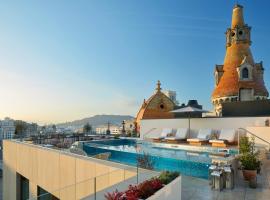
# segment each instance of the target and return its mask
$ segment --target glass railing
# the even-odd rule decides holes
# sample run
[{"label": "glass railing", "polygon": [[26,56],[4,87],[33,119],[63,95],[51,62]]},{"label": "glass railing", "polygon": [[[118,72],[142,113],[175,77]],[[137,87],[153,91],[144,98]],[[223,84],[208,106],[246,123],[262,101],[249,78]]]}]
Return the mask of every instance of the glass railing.
[{"label": "glass railing", "polygon": [[[131,167],[126,169],[117,169],[107,173],[105,173],[89,179],[80,181],[75,184],[67,185],[57,190],[49,191],[51,192],[46,192],[36,197],[30,198],[27,200],[43,200],[68,199],[73,200],[77,199],[90,200],[101,200],[105,199],[105,196],[109,191],[110,193],[116,190],[123,191],[127,190],[129,185],[135,185],[144,181],[150,179],[155,176],[158,176],[158,172],[137,168]],[[42,188],[43,193],[46,189],[47,188]]]}]

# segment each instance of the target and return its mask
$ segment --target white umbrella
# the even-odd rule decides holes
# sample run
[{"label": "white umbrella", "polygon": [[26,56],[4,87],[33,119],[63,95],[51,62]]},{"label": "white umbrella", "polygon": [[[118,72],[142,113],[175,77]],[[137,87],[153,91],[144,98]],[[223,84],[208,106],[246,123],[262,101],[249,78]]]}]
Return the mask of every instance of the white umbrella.
[{"label": "white umbrella", "polygon": [[209,111],[198,108],[192,107],[193,106],[188,106],[186,107],[185,107],[171,111],[171,112],[176,113],[187,113],[188,115],[188,120],[189,118],[188,123],[189,121],[188,127],[189,125],[188,130],[189,130],[188,133],[190,137],[190,119],[191,113],[205,113],[209,112]]}]

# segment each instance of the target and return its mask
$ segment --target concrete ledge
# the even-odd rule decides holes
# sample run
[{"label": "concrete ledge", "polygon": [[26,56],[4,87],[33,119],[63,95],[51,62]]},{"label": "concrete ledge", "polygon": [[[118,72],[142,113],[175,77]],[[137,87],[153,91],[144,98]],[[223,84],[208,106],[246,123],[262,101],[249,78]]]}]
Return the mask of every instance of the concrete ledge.
[{"label": "concrete ledge", "polygon": [[165,200],[163,199],[170,200],[181,200],[181,179],[182,181],[181,175],[178,177],[170,183],[158,191],[153,195],[150,197],[146,199],[148,200]]}]

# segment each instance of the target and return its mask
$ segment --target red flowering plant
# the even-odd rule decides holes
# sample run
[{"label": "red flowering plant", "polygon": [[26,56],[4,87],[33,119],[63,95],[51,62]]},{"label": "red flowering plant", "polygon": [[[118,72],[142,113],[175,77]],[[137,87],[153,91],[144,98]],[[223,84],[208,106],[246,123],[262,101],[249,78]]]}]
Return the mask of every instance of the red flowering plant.
[{"label": "red flowering plant", "polygon": [[139,197],[139,190],[137,186],[129,185],[129,187],[127,191],[125,192],[125,196],[127,199],[128,200],[137,200]]},{"label": "red flowering plant", "polygon": [[157,178],[155,178],[151,180],[151,184],[153,189],[156,191],[162,188],[163,186],[162,182]]},{"label": "red flowering plant", "polygon": [[124,192],[120,192],[116,191],[112,193],[108,193],[105,195],[105,199],[108,200],[131,200],[146,199],[151,196],[157,191],[161,189],[164,185],[164,183],[169,183],[179,175],[179,173],[165,172],[167,173],[163,172],[159,177],[151,179],[152,180],[147,180],[143,182],[138,185],[129,185],[128,190]]},{"label": "red flowering plant", "polygon": [[124,193],[122,192],[118,192],[117,188],[114,192],[110,193],[109,192],[106,194],[105,195],[105,199],[108,200],[125,200],[124,195]]},{"label": "red flowering plant", "polygon": [[155,191],[152,186],[151,180],[148,180],[144,181],[145,182],[139,184],[138,186],[139,194],[139,198],[144,199],[145,199],[154,194],[155,192]]}]

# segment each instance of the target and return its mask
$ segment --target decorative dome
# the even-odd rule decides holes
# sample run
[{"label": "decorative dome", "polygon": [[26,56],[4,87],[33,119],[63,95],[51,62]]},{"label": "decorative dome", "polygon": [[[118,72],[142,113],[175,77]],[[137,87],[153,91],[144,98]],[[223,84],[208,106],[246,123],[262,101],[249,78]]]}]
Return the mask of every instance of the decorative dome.
[{"label": "decorative dome", "polygon": [[145,99],[136,117],[137,131],[139,131],[140,125],[140,120],[145,119],[164,119],[173,118],[174,114],[170,112],[174,109],[176,105],[175,106],[174,102],[161,91],[161,85],[160,81],[158,81],[155,94],[153,94],[146,102]]}]

